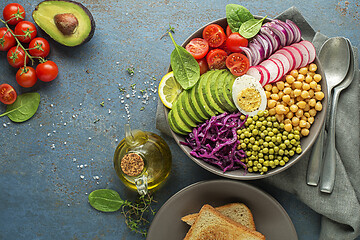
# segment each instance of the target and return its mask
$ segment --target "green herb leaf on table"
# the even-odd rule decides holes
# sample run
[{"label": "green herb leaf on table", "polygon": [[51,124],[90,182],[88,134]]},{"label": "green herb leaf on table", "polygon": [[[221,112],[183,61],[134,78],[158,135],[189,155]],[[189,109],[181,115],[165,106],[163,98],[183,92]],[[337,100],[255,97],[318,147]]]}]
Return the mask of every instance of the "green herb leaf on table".
[{"label": "green herb leaf on table", "polygon": [[226,7],[226,16],[228,24],[229,25],[232,32],[239,32],[241,25],[251,19],[254,19],[254,17],[250,12],[249,10],[242,6],[237,4],[227,4]]},{"label": "green herb leaf on table", "polygon": [[116,191],[109,189],[99,189],[90,193],[88,197],[90,205],[97,210],[104,212],[114,212],[118,210],[122,207],[125,202],[121,199],[119,195]]},{"label": "green herb leaf on table", "polygon": [[200,78],[200,69],[199,65],[193,56],[184,48],[176,44],[170,32],[169,34],[175,47],[171,54],[171,66],[174,73],[174,76],[183,89],[187,90],[194,86]]},{"label": "green herb leaf on table", "polygon": [[262,24],[262,23],[266,18],[268,16],[265,16],[265,17],[259,20],[257,19],[252,19],[242,24],[239,30],[240,35],[244,37],[245,38],[249,39],[253,37],[260,31]]},{"label": "green herb leaf on table", "polygon": [[40,101],[40,94],[35,92],[31,93],[25,93],[18,96],[16,100],[13,104],[7,106],[6,111],[6,112],[0,115],[0,117],[4,116],[8,116],[11,121],[16,122],[23,122],[31,118],[36,112],[38,108]]}]

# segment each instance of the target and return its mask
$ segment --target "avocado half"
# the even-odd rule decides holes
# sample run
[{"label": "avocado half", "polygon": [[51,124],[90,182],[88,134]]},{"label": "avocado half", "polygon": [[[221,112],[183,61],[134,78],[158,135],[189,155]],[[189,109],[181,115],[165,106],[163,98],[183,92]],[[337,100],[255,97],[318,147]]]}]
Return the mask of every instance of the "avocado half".
[{"label": "avocado half", "polygon": [[87,42],[93,37],[95,29],[95,22],[92,15],[88,9],[80,3],[68,0],[46,0],[38,4],[32,14],[32,16],[36,24],[43,30],[53,39],[63,45],[71,47],[77,46]]}]

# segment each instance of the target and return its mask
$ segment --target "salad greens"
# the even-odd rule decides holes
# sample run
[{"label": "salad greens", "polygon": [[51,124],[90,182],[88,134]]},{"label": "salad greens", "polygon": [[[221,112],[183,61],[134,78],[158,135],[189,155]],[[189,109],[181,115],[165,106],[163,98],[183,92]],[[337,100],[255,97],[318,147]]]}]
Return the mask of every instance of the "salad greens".
[{"label": "salad greens", "polygon": [[226,16],[228,24],[229,25],[232,32],[239,32],[241,25],[249,20],[254,19],[254,17],[250,12],[249,10],[242,6],[237,4],[227,4],[226,7]]},{"label": "salad greens", "polygon": [[109,189],[99,189],[90,193],[88,198],[89,200],[90,205],[93,207],[97,210],[104,212],[113,212],[119,210],[124,203],[124,202],[116,191]]},{"label": "salad greens", "polygon": [[260,31],[262,24],[262,23],[266,18],[268,16],[265,16],[265,17],[259,20],[257,19],[251,19],[242,24],[239,30],[240,35],[248,39],[253,37]]},{"label": "salad greens", "polygon": [[174,73],[175,78],[181,86],[185,90],[192,88],[196,84],[200,77],[200,68],[198,63],[195,59],[186,49],[181,46],[177,45],[173,38],[171,33],[169,32],[172,41],[175,47],[171,54],[171,66]]},{"label": "salad greens", "polygon": [[0,115],[0,117],[4,116],[8,116],[11,121],[16,122],[23,122],[31,118],[36,112],[38,108],[40,101],[40,94],[35,92],[31,93],[26,93],[19,95],[14,103],[7,106],[6,112]]}]

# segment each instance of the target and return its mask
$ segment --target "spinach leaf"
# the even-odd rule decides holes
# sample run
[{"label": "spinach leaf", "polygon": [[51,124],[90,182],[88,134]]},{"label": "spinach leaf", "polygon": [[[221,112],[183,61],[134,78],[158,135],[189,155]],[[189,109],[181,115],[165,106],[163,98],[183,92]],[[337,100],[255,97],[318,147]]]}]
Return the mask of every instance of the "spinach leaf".
[{"label": "spinach leaf", "polygon": [[260,30],[263,22],[267,16],[265,16],[265,17],[259,20],[257,19],[252,19],[242,24],[239,30],[240,35],[248,39],[254,37]]},{"label": "spinach leaf", "polygon": [[0,117],[7,115],[11,121],[16,122],[23,122],[31,118],[36,112],[38,108],[40,101],[40,94],[35,92],[31,93],[25,93],[18,96],[16,100],[13,104],[7,106],[6,112],[0,115]]},{"label": "spinach leaf", "polygon": [[100,211],[105,212],[114,212],[120,209],[125,202],[121,199],[119,195],[116,191],[109,189],[99,189],[90,193],[88,197],[90,205],[94,208]]},{"label": "spinach leaf", "polygon": [[226,5],[226,16],[228,24],[229,25],[232,32],[239,32],[240,26],[245,22],[251,19],[254,19],[254,17],[250,12],[249,10],[242,6],[237,4],[230,4]]},{"label": "spinach leaf", "polygon": [[176,44],[170,32],[169,33],[175,48],[172,52],[170,57],[172,70],[173,70],[175,79],[176,79],[183,89],[187,90],[194,86],[200,78],[200,69],[199,65],[193,56],[184,48]]}]

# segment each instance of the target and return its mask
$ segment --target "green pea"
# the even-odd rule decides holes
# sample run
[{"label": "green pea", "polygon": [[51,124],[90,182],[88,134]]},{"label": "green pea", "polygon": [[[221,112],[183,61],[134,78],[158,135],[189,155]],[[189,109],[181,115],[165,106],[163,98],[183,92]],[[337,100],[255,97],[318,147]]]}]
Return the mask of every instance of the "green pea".
[{"label": "green pea", "polygon": [[269,150],[266,146],[264,149],[263,147],[263,153],[267,154]]},{"label": "green pea", "polygon": [[275,159],[277,160],[274,160],[274,163],[276,166],[279,165],[279,160]]},{"label": "green pea", "polygon": [[272,142],[276,142],[277,141],[277,137],[273,136],[271,138]]},{"label": "green pea", "polygon": [[264,161],[263,165],[268,167],[270,165],[268,160]]},{"label": "green pea", "polygon": [[286,146],[283,142],[282,144],[280,144],[279,148],[284,150],[285,148],[286,150]]},{"label": "green pea", "polygon": [[265,139],[266,142],[270,142],[271,141],[271,137],[270,136],[266,136]]},{"label": "green pea", "polygon": [[259,117],[256,115],[254,117],[253,115],[253,120],[256,120],[254,121],[258,120]]},{"label": "green pea", "polygon": [[253,145],[252,149],[255,151],[258,151],[259,147],[257,145]]},{"label": "green pea", "polygon": [[267,172],[268,170],[269,169],[265,166],[263,166],[262,169],[263,172]]},{"label": "green pea", "polygon": [[295,139],[291,139],[290,142],[293,146],[294,145],[296,144],[296,140]]},{"label": "green pea", "polygon": [[262,131],[263,131],[267,128],[265,126],[261,126],[260,129]]},{"label": "green pea", "polygon": [[286,162],[290,161],[289,160],[289,158],[285,156],[284,155],[283,160]]},{"label": "green pea", "polygon": [[273,135],[274,137],[274,134],[271,130],[268,134],[268,136],[272,137]]},{"label": "green pea", "polygon": [[274,159],[274,155],[269,155],[269,159],[272,160]]},{"label": "green pea", "polygon": [[252,125],[249,125],[249,129],[251,130],[255,129],[255,125],[254,124],[250,124]]},{"label": "green pea", "polygon": [[249,173],[253,172],[253,169],[252,168],[248,168],[247,170]]},{"label": "green pea", "polygon": [[253,163],[250,159],[247,164],[249,168],[250,167],[253,166]]},{"label": "green pea", "polygon": [[242,141],[244,141],[244,143],[248,144],[249,142],[249,140],[250,139],[246,138]]},{"label": "green pea", "polygon": [[280,156],[284,155],[284,150],[282,149],[280,149],[278,153]]},{"label": "green pea", "polygon": [[280,166],[284,166],[285,165],[285,161],[283,160],[280,161]]},{"label": "green pea", "polygon": [[269,142],[269,147],[272,148],[276,145],[272,142]]},{"label": "green pea", "polygon": [[296,153],[300,154],[302,151],[301,147],[297,147],[296,149]]},{"label": "green pea", "polygon": [[258,141],[258,145],[263,145],[264,144],[264,140],[263,139],[259,139]]},{"label": "green pea", "polygon": [[265,161],[263,158],[260,158],[258,159],[259,163],[263,164]]},{"label": "green pea", "polygon": [[240,147],[242,148],[240,149],[245,149],[246,147],[246,143],[241,143]]},{"label": "green pea", "polygon": [[274,154],[274,149],[270,148],[272,149],[269,149],[269,154]]},{"label": "green pea", "polygon": [[288,139],[284,141],[284,144],[288,146],[289,144],[290,146],[290,141]]},{"label": "green pea", "polygon": [[294,135],[294,139],[299,140],[300,140],[300,135]]},{"label": "green pea", "polygon": [[257,172],[258,170],[259,169],[255,166],[252,168],[254,172]]},{"label": "green pea", "polygon": [[279,151],[279,147],[277,146],[276,147],[275,145],[274,150],[276,153]]},{"label": "green pea", "polygon": [[279,123],[278,122],[274,122],[273,125],[274,128],[278,129],[279,127]]},{"label": "green pea", "polygon": [[262,152],[258,154],[259,158],[263,158],[264,156]]},{"label": "green pea", "polygon": [[290,149],[289,154],[290,157],[294,155],[295,153],[292,149],[291,151]]},{"label": "green pea", "polygon": [[259,131],[257,129],[253,129],[252,132],[253,135],[258,135]]},{"label": "green pea", "polygon": [[262,110],[260,111],[256,114],[260,117],[262,117],[264,115],[264,111]]}]

